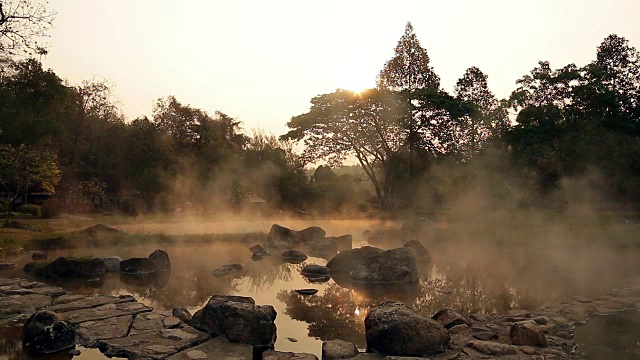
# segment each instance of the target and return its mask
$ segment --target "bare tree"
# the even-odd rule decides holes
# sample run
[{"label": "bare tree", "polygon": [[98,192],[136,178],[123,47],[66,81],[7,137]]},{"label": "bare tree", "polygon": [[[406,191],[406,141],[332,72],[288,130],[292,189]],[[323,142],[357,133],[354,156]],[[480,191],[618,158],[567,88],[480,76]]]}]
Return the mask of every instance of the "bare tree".
[{"label": "bare tree", "polygon": [[47,33],[52,26],[55,13],[48,9],[48,0],[0,0],[0,54],[5,55],[16,55],[21,53],[30,55],[37,54],[47,54],[46,45],[38,41],[47,36]]}]

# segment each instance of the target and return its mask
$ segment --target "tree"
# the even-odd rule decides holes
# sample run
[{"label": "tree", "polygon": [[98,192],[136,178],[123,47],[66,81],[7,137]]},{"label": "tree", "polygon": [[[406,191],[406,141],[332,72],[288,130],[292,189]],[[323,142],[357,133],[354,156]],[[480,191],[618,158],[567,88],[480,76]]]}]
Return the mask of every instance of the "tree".
[{"label": "tree", "polygon": [[25,195],[24,202],[26,204],[29,188],[38,187],[49,193],[53,193],[59,180],[60,171],[59,171],[56,158],[51,152],[26,145],[15,147],[5,144],[0,144],[0,183],[9,203],[9,210],[7,216],[8,221],[11,216],[11,204],[21,195]]},{"label": "tree", "polygon": [[2,0],[0,3],[0,54],[15,55],[22,52],[30,55],[37,54],[46,54],[46,46],[38,40],[45,37],[53,22],[55,13],[48,9],[48,1],[44,0]]}]

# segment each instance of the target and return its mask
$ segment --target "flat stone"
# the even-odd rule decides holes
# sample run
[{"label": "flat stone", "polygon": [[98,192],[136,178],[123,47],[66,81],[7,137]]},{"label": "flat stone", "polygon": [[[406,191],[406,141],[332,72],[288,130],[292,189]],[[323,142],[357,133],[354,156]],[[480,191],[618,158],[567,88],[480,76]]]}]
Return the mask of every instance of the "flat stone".
[{"label": "flat stone", "polygon": [[18,284],[22,288],[28,289],[35,288],[43,287],[47,287],[50,286],[46,284],[41,282],[34,282],[24,281]]},{"label": "flat stone", "polygon": [[527,355],[535,355],[536,351],[534,347],[528,346],[520,346],[519,348],[521,352],[522,352]]},{"label": "flat stone", "polygon": [[515,347],[505,344],[495,342],[478,340],[474,340],[464,345],[473,349],[483,354],[488,355],[515,355],[517,352]]},{"label": "flat stone", "polygon": [[337,339],[335,340],[324,341],[322,344],[322,356],[323,360],[346,359],[350,358],[358,354],[358,351],[356,347],[353,343]]},{"label": "flat stone", "polygon": [[473,337],[479,340],[485,340],[485,341],[497,339],[499,336],[497,333],[489,331],[484,331],[482,332],[478,332],[473,334]]},{"label": "flat stone", "polygon": [[60,287],[54,286],[47,286],[45,287],[40,287],[32,288],[32,291],[37,294],[47,295],[52,296],[59,296],[63,295],[67,293],[67,291]]},{"label": "flat stone", "polygon": [[54,298],[52,304],[55,305],[66,304],[84,299],[85,298],[89,296],[87,295],[81,295],[67,294]]},{"label": "flat stone", "polygon": [[[164,359],[185,349],[192,348],[188,350],[204,350],[191,347],[201,344],[211,337],[207,334],[190,327],[186,327],[181,329],[164,329],[159,331],[100,341],[98,345],[107,357],[126,357],[130,359]],[[184,357],[179,357],[179,359],[189,359],[185,352]]]},{"label": "flat stone", "polygon": [[221,337],[217,337],[199,345],[182,351],[167,358],[170,360],[194,360],[205,359],[228,360],[236,360],[253,359],[253,348],[251,345],[238,343],[231,343],[227,340]]},{"label": "flat stone", "polygon": [[510,310],[506,312],[503,316],[504,320],[508,322],[516,322],[524,320],[530,317],[531,315],[530,311],[525,310],[513,309],[515,310]]},{"label": "flat stone", "polygon": [[36,293],[33,290],[29,289],[25,289],[18,287],[19,288],[2,287],[0,290],[3,296],[18,295],[27,295]]},{"label": "flat stone", "polygon": [[121,316],[95,321],[88,321],[79,325],[76,330],[76,342],[80,345],[91,348],[93,347],[97,347],[99,341],[109,339],[123,337],[127,336],[133,317],[128,315],[129,316]]},{"label": "flat stone", "polygon": [[263,353],[262,360],[319,360],[315,355],[306,353],[281,352],[279,351],[268,350]]},{"label": "flat stone", "polygon": [[9,285],[18,284],[24,281],[23,279],[15,278],[10,278],[0,277],[0,287]]},{"label": "flat stone", "polygon": [[28,294],[30,295],[17,296],[17,295],[0,298],[0,319],[23,314],[30,314],[49,305],[51,301],[51,297],[39,294]]},{"label": "flat stone", "polygon": [[59,313],[78,310],[82,309],[86,309],[98,307],[108,304],[116,304],[121,303],[132,302],[136,299],[130,295],[117,297],[111,296],[98,295],[98,296],[87,297],[80,300],[62,304],[55,305],[50,307],[49,310]]},{"label": "flat stone", "polygon": [[62,317],[67,321],[74,324],[77,324],[89,321],[95,321],[115,317],[129,315],[135,315],[141,313],[152,311],[152,308],[137,302],[128,302],[124,303],[108,304],[94,308],[83,309],[61,313]]},{"label": "flat stone", "polygon": [[[177,327],[180,323],[180,320],[167,312],[152,311],[152,312],[140,314],[135,319],[131,328],[130,334],[133,335],[157,331],[167,328]],[[170,326],[166,326],[165,321],[168,321]]]}]

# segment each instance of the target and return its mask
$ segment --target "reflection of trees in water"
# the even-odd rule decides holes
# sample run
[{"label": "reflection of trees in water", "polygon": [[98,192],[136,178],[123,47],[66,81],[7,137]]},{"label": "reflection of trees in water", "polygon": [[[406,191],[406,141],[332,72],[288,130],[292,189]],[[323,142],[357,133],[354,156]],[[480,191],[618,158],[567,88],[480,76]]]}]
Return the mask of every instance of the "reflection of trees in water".
[{"label": "reflection of trees in water", "polygon": [[236,289],[245,286],[252,292],[258,292],[264,289],[273,286],[276,281],[288,282],[291,281],[294,272],[299,273],[306,263],[292,264],[284,262],[280,259],[273,256],[253,263],[247,264],[243,270],[243,276],[234,280],[233,283]]}]

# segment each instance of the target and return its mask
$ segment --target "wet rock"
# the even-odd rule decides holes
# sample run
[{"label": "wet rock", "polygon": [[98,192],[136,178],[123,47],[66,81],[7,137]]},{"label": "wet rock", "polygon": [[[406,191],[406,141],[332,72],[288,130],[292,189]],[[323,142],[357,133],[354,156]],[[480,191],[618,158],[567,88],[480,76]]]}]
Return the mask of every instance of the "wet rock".
[{"label": "wet rock", "polygon": [[510,327],[510,337],[511,343],[515,345],[534,346],[544,347],[548,346],[547,340],[544,334],[540,329],[537,324],[533,321],[524,321],[522,322],[518,322],[514,324]]},{"label": "wet rock", "polygon": [[81,276],[91,276],[103,274],[106,272],[106,267],[104,261],[98,258],[90,259],[77,259],[62,257],[60,257],[48,264],[43,268],[41,274],[46,277],[58,277]]},{"label": "wet rock", "polygon": [[364,263],[368,259],[384,252],[384,250],[370,246],[366,246],[341,252],[328,262],[326,266],[331,269],[332,272],[342,272],[349,273],[356,267]]},{"label": "wet rock", "polygon": [[100,341],[98,345],[105,355],[109,357],[126,357],[130,359],[162,359],[186,349],[202,343],[208,340],[211,337],[207,334],[190,327],[178,329],[164,329],[159,331]]},{"label": "wet rock", "polygon": [[306,266],[301,270],[301,274],[306,277],[312,278],[325,277],[330,276],[330,269],[325,266],[318,265],[314,264],[310,264]]},{"label": "wet rock", "polygon": [[296,289],[295,292],[302,295],[314,295],[319,291],[316,289]]},{"label": "wet rock", "polygon": [[258,244],[251,247],[249,249],[252,253],[252,260],[256,261],[261,259],[265,257],[266,256],[270,255],[269,251],[263,247],[264,246]]},{"label": "wet rock", "polygon": [[290,337],[288,337],[287,340],[289,340],[291,342],[298,342],[298,340],[294,338]]},{"label": "wet rock", "polygon": [[288,262],[298,263],[302,262],[308,258],[308,256],[302,252],[298,250],[286,250],[288,251],[284,251],[281,255],[284,260]]},{"label": "wet rock", "polygon": [[503,315],[504,321],[509,322],[516,322],[525,320],[532,316],[530,312],[526,310],[514,309],[515,310],[510,310],[508,311]]},{"label": "wet rock", "polygon": [[423,263],[427,263],[431,262],[431,258],[428,252],[421,242],[415,240],[411,240],[404,244],[404,247],[412,248],[416,251],[416,255],[419,260]]},{"label": "wet rock", "polygon": [[298,232],[279,225],[277,224],[273,224],[268,235],[266,244],[268,247],[279,248],[291,248],[301,243]]},{"label": "wet rock", "polygon": [[148,258],[132,258],[124,260],[120,263],[120,272],[125,274],[136,275],[155,273],[156,269],[155,264]]},{"label": "wet rock", "polygon": [[167,328],[176,328],[180,323],[180,319],[165,312],[152,311],[136,316],[131,327],[130,334],[133,335],[156,331]]},{"label": "wet rock", "polygon": [[247,344],[231,343],[227,340],[221,337],[216,337],[197,346],[186,349],[174,355],[170,356],[167,360],[202,360],[206,359],[225,360],[230,360],[253,359],[253,350],[252,346]]},{"label": "wet rock", "polygon": [[174,307],[172,310],[172,316],[176,317],[185,323],[188,324],[190,323],[192,318],[192,314],[186,308],[182,307]]},{"label": "wet rock", "polygon": [[67,293],[67,291],[60,287],[54,286],[47,286],[43,287],[37,287],[30,290],[37,294],[52,296],[54,297],[63,295]]},{"label": "wet rock", "polygon": [[31,294],[15,297],[5,297],[7,298],[0,297],[0,319],[7,318],[18,315],[25,314],[30,314],[49,305],[51,301],[51,297],[46,295],[36,294]]},{"label": "wet rock", "polygon": [[439,322],[447,329],[457,325],[470,325],[470,322],[468,320],[458,313],[452,308],[447,307],[440,310],[433,315],[432,319],[433,319]]},{"label": "wet rock", "polygon": [[494,356],[513,355],[517,354],[516,347],[505,344],[495,342],[478,340],[474,340],[464,345],[473,349],[483,354],[488,355]]},{"label": "wet rock", "polygon": [[108,304],[87,309],[74,310],[61,313],[61,316],[67,321],[73,324],[77,324],[89,321],[95,321],[115,317],[129,315],[134,315],[152,311],[152,308],[137,302],[124,302],[126,303]]},{"label": "wet rock", "polygon": [[309,251],[312,255],[324,258],[330,258],[336,255],[338,252],[337,244],[332,241],[323,240],[323,241],[311,244]]},{"label": "wet rock", "polygon": [[24,265],[23,270],[25,272],[33,272],[37,274],[41,274],[42,270],[46,267],[47,263],[45,262],[39,262],[33,261]]},{"label": "wet rock", "polygon": [[309,227],[302,230],[298,231],[298,237],[302,243],[309,244],[319,242],[323,242],[325,238],[326,234],[325,230],[316,226],[312,226],[314,227]]},{"label": "wet rock", "polygon": [[211,274],[214,276],[219,277],[228,275],[239,272],[243,269],[243,265],[241,264],[230,264],[226,265],[223,265],[223,266],[212,270]]},{"label": "wet rock", "polygon": [[341,340],[331,340],[322,342],[322,360],[350,359],[355,356],[359,353],[356,347],[353,343]]},{"label": "wet rock", "polygon": [[425,218],[417,218],[417,219],[409,221],[403,224],[402,228],[402,232],[407,239],[418,240],[423,243],[431,244],[437,241],[438,231],[438,227],[431,221]]},{"label": "wet rock", "polygon": [[450,340],[449,334],[442,324],[432,319],[423,316],[401,302],[395,301],[388,301],[372,309],[367,315],[365,319],[367,350],[387,355],[414,356],[430,355],[443,351]]},{"label": "wet rock", "polygon": [[415,249],[407,248],[398,248],[383,252],[367,258],[350,272],[349,279],[352,281],[366,283],[403,283],[416,282],[418,279],[418,273],[416,263]]},{"label": "wet rock", "polygon": [[276,338],[276,327],[274,321],[277,314],[274,308],[269,305],[256,305],[253,299],[249,297],[214,295],[204,307],[193,315],[191,325],[214,336],[223,336],[232,342],[241,342],[260,347],[272,347]]},{"label": "wet rock", "polygon": [[263,353],[262,359],[265,360],[319,360],[314,354],[303,353],[283,352],[271,350],[268,350]]},{"label": "wet rock", "polygon": [[76,331],[76,339],[78,344],[85,347],[94,348],[98,346],[99,341],[127,336],[128,332],[133,320],[133,316],[128,315],[93,321],[89,321],[79,324]]},{"label": "wet rock", "polygon": [[57,314],[51,311],[43,310],[35,313],[27,320],[23,328],[24,340],[25,345],[33,351],[40,354],[48,354],[57,352],[71,348],[75,346],[75,330],[70,324],[66,322]]},{"label": "wet rock", "polygon": [[499,336],[500,335],[496,333],[491,331],[480,331],[482,332],[477,332],[473,334],[473,337],[479,340],[489,341],[490,340],[494,340],[498,338]]},{"label": "wet rock", "polygon": [[14,263],[13,263],[0,262],[0,270],[9,269],[13,268],[17,265]]},{"label": "wet rock", "polygon": [[81,355],[81,351],[76,349],[69,351],[69,353],[68,354],[73,356],[77,356]]},{"label": "wet rock", "polygon": [[[108,304],[115,304],[131,302],[135,302],[135,298],[130,295],[113,296],[99,295],[90,297],[79,295],[70,295],[70,299],[77,296],[83,296],[74,301],[56,303],[56,305],[49,307],[49,310],[61,313],[83,309],[87,309],[99,307]],[[62,297],[58,299],[64,298]]]},{"label": "wet rock", "polygon": [[149,260],[154,264],[156,271],[164,272],[171,270],[171,263],[168,254],[164,251],[160,249],[157,249],[149,255]]},{"label": "wet rock", "polygon": [[40,251],[36,251],[32,253],[32,260],[44,260],[48,258],[47,254],[44,252]]},{"label": "wet rock", "polygon": [[104,263],[105,261],[105,266],[107,271],[120,271],[120,265],[122,261],[121,257],[116,256],[113,256],[109,257],[103,258]]},{"label": "wet rock", "polygon": [[326,240],[332,242],[336,244],[337,251],[340,252],[350,250],[352,250],[353,237],[349,234],[345,234],[345,235],[334,237],[326,237]]}]

